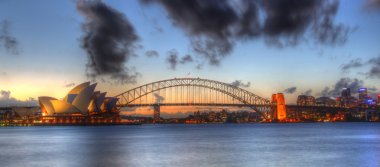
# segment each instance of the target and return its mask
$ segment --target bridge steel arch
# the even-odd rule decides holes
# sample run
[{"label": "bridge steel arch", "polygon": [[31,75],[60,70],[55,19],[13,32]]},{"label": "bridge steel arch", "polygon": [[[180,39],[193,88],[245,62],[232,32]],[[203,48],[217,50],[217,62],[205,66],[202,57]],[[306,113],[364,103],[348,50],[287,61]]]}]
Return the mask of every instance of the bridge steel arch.
[{"label": "bridge steel arch", "polygon": [[143,97],[147,95],[158,91],[164,89],[175,87],[187,86],[200,87],[211,89],[225,94],[235,99],[248,106],[255,111],[265,118],[268,118],[271,113],[271,104],[270,100],[266,99],[248,91],[244,89],[225,83],[217,81],[207,79],[195,78],[175,78],[173,79],[163,80],[150,83],[131,89],[114,97],[119,98],[117,106],[121,108],[122,107],[126,107],[131,104],[138,99]]}]

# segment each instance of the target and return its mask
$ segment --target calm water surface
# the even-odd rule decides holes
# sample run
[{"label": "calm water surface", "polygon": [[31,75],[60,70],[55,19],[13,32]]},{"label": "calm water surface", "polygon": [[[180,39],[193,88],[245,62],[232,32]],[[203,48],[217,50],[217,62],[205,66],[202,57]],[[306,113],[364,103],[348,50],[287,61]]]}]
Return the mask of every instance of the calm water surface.
[{"label": "calm water surface", "polygon": [[140,166],[190,166],[195,167],[204,166],[308,166],[380,166],[380,123],[311,123],[309,124],[219,124],[197,125],[157,125],[123,126],[83,127],[12,127],[0,128],[0,166],[107,166],[129,166],[133,167]]}]

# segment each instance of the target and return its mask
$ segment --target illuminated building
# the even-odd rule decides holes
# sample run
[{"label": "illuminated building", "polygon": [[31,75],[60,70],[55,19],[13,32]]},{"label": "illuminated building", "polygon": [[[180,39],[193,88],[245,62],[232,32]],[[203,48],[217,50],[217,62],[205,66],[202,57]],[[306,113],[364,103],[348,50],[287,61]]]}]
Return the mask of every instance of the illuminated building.
[{"label": "illuminated building", "polygon": [[[102,93],[101,93],[98,91],[96,91],[93,95],[88,108],[89,113],[92,114],[100,113],[102,110],[102,106],[105,99],[106,92]],[[104,111],[104,108],[103,109]]]},{"label": "illuminated building", "polygon": [[297,99],[297,105],[304,106],[310,106],[315,105],[316,102],[314,97],[313,96],[299,95]]},{"label": "illuminated building", "polygon": [[350,97],[351,96],[350,89],[351,88],[344,88],[341,93],[341,96],[344,97]]},{"label": "illuminated building", "polygon": [[273,112],[273,116],[274,120],[283,121],[286,119],[286,107],[284,95],[283,93],[272,94],[272,104],[274,104],[276,105],[272,108]]},{"label": "illuminated building", "polygon": [[316,99],[316,105],[323,106],[336,106],[336,101],[332,99],[329,97],[320,97]]},{"label": "illuminated building", "polygon": [[12,111],[14,111],[12,115],[13,122],[16,123],[21,123],[29,120],[34,118],[38,113],[39,108],[37,107],[11,107]]},{"label": "illuminated building", "polygon": [[365,104],[367,100],[368,97],[367,92],[367,88],[360,88],[358,89],[359,97],[359,102],[358,100],[359,104]]},{"label": "illuminated building", "polygon": [[336,100],[336,105],[337,107],[341,107],[341,97],[337,97]]},{"label": "illuminated building", "polygon": [[98,91],[94,91],[97,84],[90,84],[89,82],[85,82],[75,87],[61,100],[55,99],[57,98],[43,96],[39,98],[39,102],[41,110],[43,123],[45,121],[52,123],[76,123],[81,122],[81,123],[90,121],[91,122],[99,122],[106,121],[105,114],[112,119],[118,119],[118,112],[116,109],[116,104],[119,99],[112,97],[105,97],[106,92],[102,93]]},{"label": "illuminated building", "polygon": [[342,91],[340,101],[341,99],[340,104],[340,106],[343,107],[353,107],[357,106],[358,102],[358,101],[355,97],[351,96],[350,89],[351,88],[344,88]]}]

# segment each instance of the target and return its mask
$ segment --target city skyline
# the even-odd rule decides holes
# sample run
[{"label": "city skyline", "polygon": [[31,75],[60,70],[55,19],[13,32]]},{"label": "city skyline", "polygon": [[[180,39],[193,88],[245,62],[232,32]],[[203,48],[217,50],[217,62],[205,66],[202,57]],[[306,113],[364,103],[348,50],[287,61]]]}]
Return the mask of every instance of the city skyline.
[{"label": "city skyline", "polygon": [[[244,32],[245,37],[241,37],[236,34],[230,35],[229,30],[240,26],[240,20],[231,16],[246,10],[238,4],[220,3],[230,10],[220,10],[212,5],[223,19],[231,17],[232,21],[226,23],[210,23],[209,27],[197,27],[197,22],[191,22],[191,18],[176,12],[173,5],[164,2],[132,1],[76,1],[54,2],[41,0],[37,1],[4,1],[0,2],[1,39],[0,58],[0,85],[1,97],[22,100],[31,97],[35,99],[41,95],[61,97],[75,85],[96,78],[99,89],[106,90],[111,95],[115,95],[143,84],[165,79],[187,77],[195,77],[206,78],[239,85],[243,88],[269,99],[273,93],[283,92],[288,103],[296,103],[298,94],[309,94],[315,96],[325,96],[335,97],[345,86],[354,89],[367,86],[369,93],[378,93],[380,50],[378,46],[380,34],[376,31],[380,27],[379,8],[377,1],[329,1],[301,6],[315,9],[316,15],[321,10],[326,13],[328,9],[336,7],[336,14],[333,10],[330,15],[323,15],[318,19],[330,18],[339,38],[323,38],[315,34],[313,24],[321,21],[307,17],[292,27],[284,27],[276,32],[262,24],[257,32]],[[128,47],[123,59],[109,62],[116,68],[110,68],[105,64],[100,64],[105,66],[94,66],[91,57],[90,51],[99,51],[90,47],[84,47],[85,42],[92,43],[83,39],[92,31],[97,32],[96,21],[106,15],[95,11],[95,6],[121,18],[113,20],[122,28],[132,28],[129,34],[118,32],[123,39],[111,36],[111,40],[117,40]],[[203,39],[213,40],[218,39],[228,41],[224,45],[231,47],[231,51],[210,57],[196,50],[193,46]],[[225,26],[225,35],[219,35],[212,27],[219,24]],[[270,9],[259,3],[255,6],[260,9],[260,15]],[[194,10],[189,5],[177,6],[187,12]],[[258,22],[265,22],[266,17],[259,15]],[[202,17],[207,17],[207,10],[201,10]],[[180,22],[182,18],[187,18],[189,22]],[[295,14],[300,14],[297,9],[293,9]],[[285,46],[278,46],[281,42]]]},{"label": "city skyline", "polygon": [[163,0],[0,0],[0,166],[179,166],[184,167],[209,166],[380,166],[380,16],[380,0]]}]

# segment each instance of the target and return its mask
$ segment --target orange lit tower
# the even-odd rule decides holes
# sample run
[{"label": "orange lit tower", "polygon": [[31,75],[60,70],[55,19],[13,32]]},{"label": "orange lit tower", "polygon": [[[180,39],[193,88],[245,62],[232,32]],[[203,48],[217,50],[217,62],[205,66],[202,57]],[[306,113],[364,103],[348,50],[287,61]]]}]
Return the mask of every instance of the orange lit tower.
[{"label": "orange lit tower", "polygon": [[272,94],[272,103],[273,109],[272,107],[273,115],[273,119],[275,120],[282,121],[286,119],[286,107],[284,95],[283,93]]},{"label": "orange lit tower", "polygon": [[283,93],[278,93],[277,96],[277,119],[281,121],[281,120],[285,120],[286,118],[286,107],[284,95]]}]

